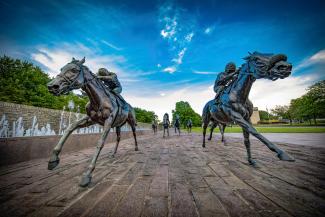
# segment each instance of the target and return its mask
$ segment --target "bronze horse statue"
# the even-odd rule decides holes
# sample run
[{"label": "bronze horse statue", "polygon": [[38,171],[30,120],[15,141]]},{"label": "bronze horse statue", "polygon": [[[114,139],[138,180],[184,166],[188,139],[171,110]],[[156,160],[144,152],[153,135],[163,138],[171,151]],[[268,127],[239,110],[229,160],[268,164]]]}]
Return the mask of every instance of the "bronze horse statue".
[{"label": "bronze horse statue", "polygon": [[165,137],[165,131],[167,131],[168,138],[169,136],[169,128],[170,124],[169,117],[168,113],[165,113],[163,117],[163,127],[164,131],[163,133],[163,137]]},{"label": "bronze horse statue", "polygon": [[254,165],[256,164],[251,155],[249,135],[251,134],[262,142],[272,151],[277,153],[277,157],[281,160],[288,161],[294,161],[294,159],[284,151],[279,148],[259,133],[257,131],[252,125],[250,121],[250,118],[253,112],[253,105],[248,98],[251,88],[256,79],[265,78],[274,81],[278,79],[278,78],[283,79],[287,77],[291,74],[292,66],[291,64],[287,62],[287,56],[282,54],[264,54],[255,52],[243,59],[246,61],[239,70],[238,77],[229,86],[228,85],[220,96],[220,100],[216,104],[216,100],[212,100],[207,103],[204,108],[202,117],[203,121],[203,142],[202,146],[205,147],[205,140],[206,130],[210,121],[216,121],[222,124],[225,124],[235,122],[243,129],[244,142],[247,152],[249,164]]},{"label": "bronze horse statue", "polygon": [[180,118],[178,114],[176,114],[175,119],[174,126],[175,134],[177,134],[177,131],[179,136],[181,132],[180,131],[180,124],[181,126],[180,122]]},{"label": "bronze horse statue", "polygon": [[152,123],[152,129],[154,134],[156,134],[158,129],[158,125],[156,120],[153,120]]},{"label": "bronze horse statue", "polygon": [[60,73],[50,82],[48,84],[48,89],[52,94],[57,95],[65,94],[75,89],[81,89],[86,92],[90,100],[86,106],[86,116],[75,123],[71,124],[63,135],[53,151],[48,164],[48,169],[51,170],[55,168],[59,163],[59,155],[66,140],[74,130],[92,125],[97,123],[103,126],[103,133],[97,143],[96,151],[93,156],[92,160],[86,172],[84,173],[80,182],[80,186],[85,187],[91,183],[92,173],[95,168],[96,162],[111,128],[116,128],[117,140],[113,156],[117,151],[120,139],[121,128],[126,122],[131,126],[135,142],[135,151],[138,150],[136,135],[136,121],[134,109],[127,103],[123,103],[121,99],[112,92],[110,92],[98,78],[87,67],[83,65],[85,58],[79,61],[73,58],[72,61],[67,64],[62,68]]},{"label": "bronze horse statue", "polygon": [[188,119],[186,124],[187,132],[190,133],[191,133],[192,127],[192,120],[190,119]]}]

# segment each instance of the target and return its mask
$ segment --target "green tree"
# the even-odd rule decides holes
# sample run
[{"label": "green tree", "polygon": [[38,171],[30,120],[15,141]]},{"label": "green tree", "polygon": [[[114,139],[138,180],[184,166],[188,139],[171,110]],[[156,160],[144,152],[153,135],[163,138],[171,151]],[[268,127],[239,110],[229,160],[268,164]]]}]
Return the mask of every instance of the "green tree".
[{"label": "green tree", "polygon": [[289,108],[289,106],[284,106],[278,105],[273,109],[271,110],[274,115],[279,118],[280,116],[283,119],[289,119],[291,125],[292,123],[292,116],[291,112]]},{"label": "green tree", "polygon": [[322,80],[312,85],[307,89],[308,91],[307,93],[299,98],[291,100],[289,110],[291,113],[293,118],[301,121],[304,120],[308,120],[311,125],[311,120],[313,120],[315,125],[316,123],[317,125],[316,118],[324,118],[325,116],[325,80]]},{"label": "green tree", "polygon": [[138,122],[148,123],[152,123],[153,120],[158,120],[158,116],[154,113],[156,112],[151,111],[147,111],[147,110],[135,107],[136,118]]},{"label": "green tree", "polygon": [[202,122],[201,116],[194,111],[191,107],[189,103],[184,101],[180,101],[176,103],[175,108],[176,109],[172,111],[173,118],[172,116],[173,123],[174,123],[176,116],[177,113],[180,117],[180,121],[181,123],[185,128],[187,120],[190,119],[192,120],[193,126],[201,126]]},{"label": "green tree", "polygon": [[66,104],[67,106],[69,100],[73,100],[75,104],[80,106],[80,111],[85,113],[85,106],[88,101],[88,97],[81,96],[71,93],[69,95],[65,95],[57,97],[49,93],[47,87],[47,83],[51,80],[48,75],[42,71],[39,67],[35,66],[31,63],[17,59],[13,59],[4,55],[3,57],[0,57],[0,101],[10,102],[29,105],[48,108],[57,109],[62,109]]},{"label": "green tree", "polygon": [[259,114],[260,118],[262,121],[274,119],[276,117],[266,111],[262,110],[259,110]]}]

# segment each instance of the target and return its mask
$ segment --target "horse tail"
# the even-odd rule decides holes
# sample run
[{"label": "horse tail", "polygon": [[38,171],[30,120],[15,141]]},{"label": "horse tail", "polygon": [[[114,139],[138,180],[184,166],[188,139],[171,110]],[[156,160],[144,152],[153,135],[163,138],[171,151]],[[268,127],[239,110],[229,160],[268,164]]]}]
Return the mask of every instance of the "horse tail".
[{"label": "horse tail", "polygon": [[210,106],[208,101],[204,107],[202,113],[202,125],[203,127],[204,123],[208,123],[210,120],[209,114],[210,112],[209,110]]}]

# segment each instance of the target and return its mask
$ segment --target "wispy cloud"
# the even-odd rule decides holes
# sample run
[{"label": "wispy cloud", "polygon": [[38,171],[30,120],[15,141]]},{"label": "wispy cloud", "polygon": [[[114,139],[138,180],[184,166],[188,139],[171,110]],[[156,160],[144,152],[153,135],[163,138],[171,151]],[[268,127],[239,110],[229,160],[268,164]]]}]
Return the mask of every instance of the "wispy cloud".
[{"label": "wispy cloud", "polygon": [[80,56],[81,52],[86,58],[86,62],[90,69],[94,72],[99,68],[104,67],[108,67],[110,70],[120,72],[118,73],[124,74],[124,70],[122,70],[117,64],[125,63],[126,59],[122,56],[118,55],[99,55],[93,52],[92,50],[81,44],[66,44],[61,47],[59,47],[52,49],[44,47],[40,47],[37,51],[31,54],[32,59],[43,65],[43,66],[47,68],[47,72],[52,76],[56,76],[60,72],[60,68],[66,64],[71,61],[72,57],[81,59],[84,56]]},{"label": "wispy cloud", "polygon": [[187,49],[188,48],[182,48],[184,49],[180,50],[177,56],[177,58],[173,58],[172,61],[173,62],[174,62],[178,65],[180,65],[182,62],[182,60],[184,56]]},{"label": "wispy cloud", "polygon": [[194,35],[194,33],[192,32],[190,33],[185,36],[185,40],[188,42],[192,42],[191,41]]},{"label": "wispy cloud", "polygon": [[96,73],[98,69],[103,67],[115,72],[118,76],[122,83],[127,84],[132,84],[138,82],[145,82],[146,76],[156,73],[153,71],[143,71],[138,69],[134,67],[130,67],[130,65],[125,57],[121,55],[105,55],[98,53],[94,52],[94,50],[87,47],[82,44],[67,44],[67,43],[62,46],[53,48],[41,47],[38,48],[37,51],[31,54],[31,59],[32,59],[42,65],[46,72],[52,77],[56,76],[64,65],[71,61],[72,57],[75,57],[76,59],[80,59],[85,56],[86,57],[86,61],[85,65],[89,67],[92,72]]},{"label": "wispy cloud", "polygon": [[174,66],[169,66],[171,67],[167,67],[162,70],[165,72],[167,72],[171,74],[175,72],[176,71],[176,67]]},{"label": "wispy cloud", "polygon": [[184,56],[188,48],[188,46],[191,42],[195,34],[194,31],[194,17],[189,17],[189,13],[184,13],[184,11],[176,7],[172,4],[168,3],[161,6],[159,10],[160,14],[159,22],[162,26],[160,34],[164,40],[167,40],[170,50],[174,56],[170,61],[174,63],[163,70],[163,72],[174,73],[183,62]]},{"label": "wispy cloud", "polygon": [[299,70],[312,65],[314,64],[323,63],[325,64],[325,49],[319,51],[318,52],[302,61],[302,62],[295,67],[294,68],[295,71],[299,71]]},{"label": "wispy cloud", "polygon": [[111,43],[107,42],[106,40],[102,40],[101,42],[106,45],[113,49],[119,51],[123,49],[116,46]]},{"label": "wispy cloud", "polygon": [[204,34],[210,35],[208,34],[210,34],[214,31],[215,27],[213,26],[209,27],[208,27],[204,30]]},{"label": "wispy cloud", "polygon": [[201,71],[193,70],[191,71],[195,74],[208,75],[216,75],[217,73],[218,72],[208,71]]}]

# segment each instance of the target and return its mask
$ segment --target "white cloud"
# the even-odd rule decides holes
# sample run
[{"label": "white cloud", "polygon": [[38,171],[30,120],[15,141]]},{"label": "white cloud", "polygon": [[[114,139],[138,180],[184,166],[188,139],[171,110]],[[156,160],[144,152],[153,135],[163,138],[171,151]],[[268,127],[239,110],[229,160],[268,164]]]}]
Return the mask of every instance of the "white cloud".
[{"label": "white cloud", "polygon": [[192,72],[195,74],[210,75],[217,75],[217,72],[209,71],[201,71],[193,70]]},{"label": "white cloud", "polygon": [[168,17],[164,17],[165,26],[164,27],[161,31],[160,33],[163,38],[171,39],[176,34],[177,28],[177,23],[176,19],[177,20],[176,16],[172,18]]},{"label": "white cloud", "polygon": [[133,84],[140,81],[143,83],[144,81],[143,77],[157,72],[151,71],[145,71],[139,70],[133,67],[128,64],[126,59],[121,55],[102,55],[96,52],[92,49],[90,49],[81,44],[64,44],[63,46],[52,49],[44,47],[40,47],[37,51],[31,54],[31,58],[39,63],[47,69],[43,70],[48,73],[52,77],[56,76],[60,71],[62,67],[71,61],[72,57],[79,59],[86,57],[85,65],[88,66],[93,73],[96,73],[98,69],[103,67],[107,69],[116,73],[121,81],[124,85],[129,83]]},{"label": "white cloud", "polygon": [[190,33],[185,36],[185,40],[188,42],[192,42],[191,41],[194,35],[194,33],[192,32]]},{"label": "white cloud", "polygon": [[187,49],[188,48],[183,48],[180,52],[179,50],[178,57],[173,59],[171,60],[177,64],[177,65],[182,64],[182,60]]},{"label": "white cloud", "polygon": [[94,54],[91,50],[86,47],[82,45],[67,45],[67,44],[60,48],[50,49],[43,47],[39,48],[37,52],[31,54],[32,59],[38,62],[47,68],[50,76],[55,76],[59,73],[61,68],[69,62],[70,62],[73,56],[77,59],[80,59],[84,56],[80,56],[80,52],[86,56],[86,65],[95,73],[99,68],[104,67],[116,72],[124,76],[124,73],[122,69],[115,64],[119,63],[123,63],[127,60],[122,56],[112,55],[98,55]]},{"label": "white cloud", "polygon": [[211,34],[214,30],[214,26],[210,26],[212,27],[207,27],[204,31],[204,33],[208,35],[209,34]]},{"label": "white cloud", "polygon": [[170,67],[163,71],[171,73],[175,72],[180,64],[182,64],[182,61],[188,46],[194,36],[194,17],[187,14],[189,13],[184,13],[184,10],[176,7],[170,3],[166,3],[159,8],[159,21],[163,28],[160,30],[160,34],[164,40],[167,40],[170,51],[173,52],[174,57],[170,60],[175,63]]},{"label": "white cloud", "polygon": [[265,110],[267,106],[270,109],[274,108],[277,105],[289,105],[291,100],[292,99],[297,98],[301,96],[306,93],[306,88],[315,81],[316,77],[308,76],[292,76],[284,79],[280,79],[273,81],[262,79],[256,81],[253,85],[249,98],[252,100],[253,104],[261,110]]},{"label": "white cloud", "polygon": [[171,74],[175,72],[176,71],[176,67],[174,66],[169,66],[171,67],[166,67],[166,68],[162,70],[165,72],[167,72]]},{"label": "white cloud", "polygon": [[295,67],[293,68],[295,72],[296,71],[297,71],[301,69],[309,66],[313,64],[321,63],[325,63],[325,49],[321,50],[315,54],[304,60],[299,64]]},{"label": "white cloud", "polygon": [[119,51],[123,49],[116,46],[111,43],[107,42],[106,40],[102,40],[102,44],[103,43],[113,49]]},{"label": "white cloud", "polygon": [[161,68],[161,64],[158,63],[157,66],[159,68]]}]

